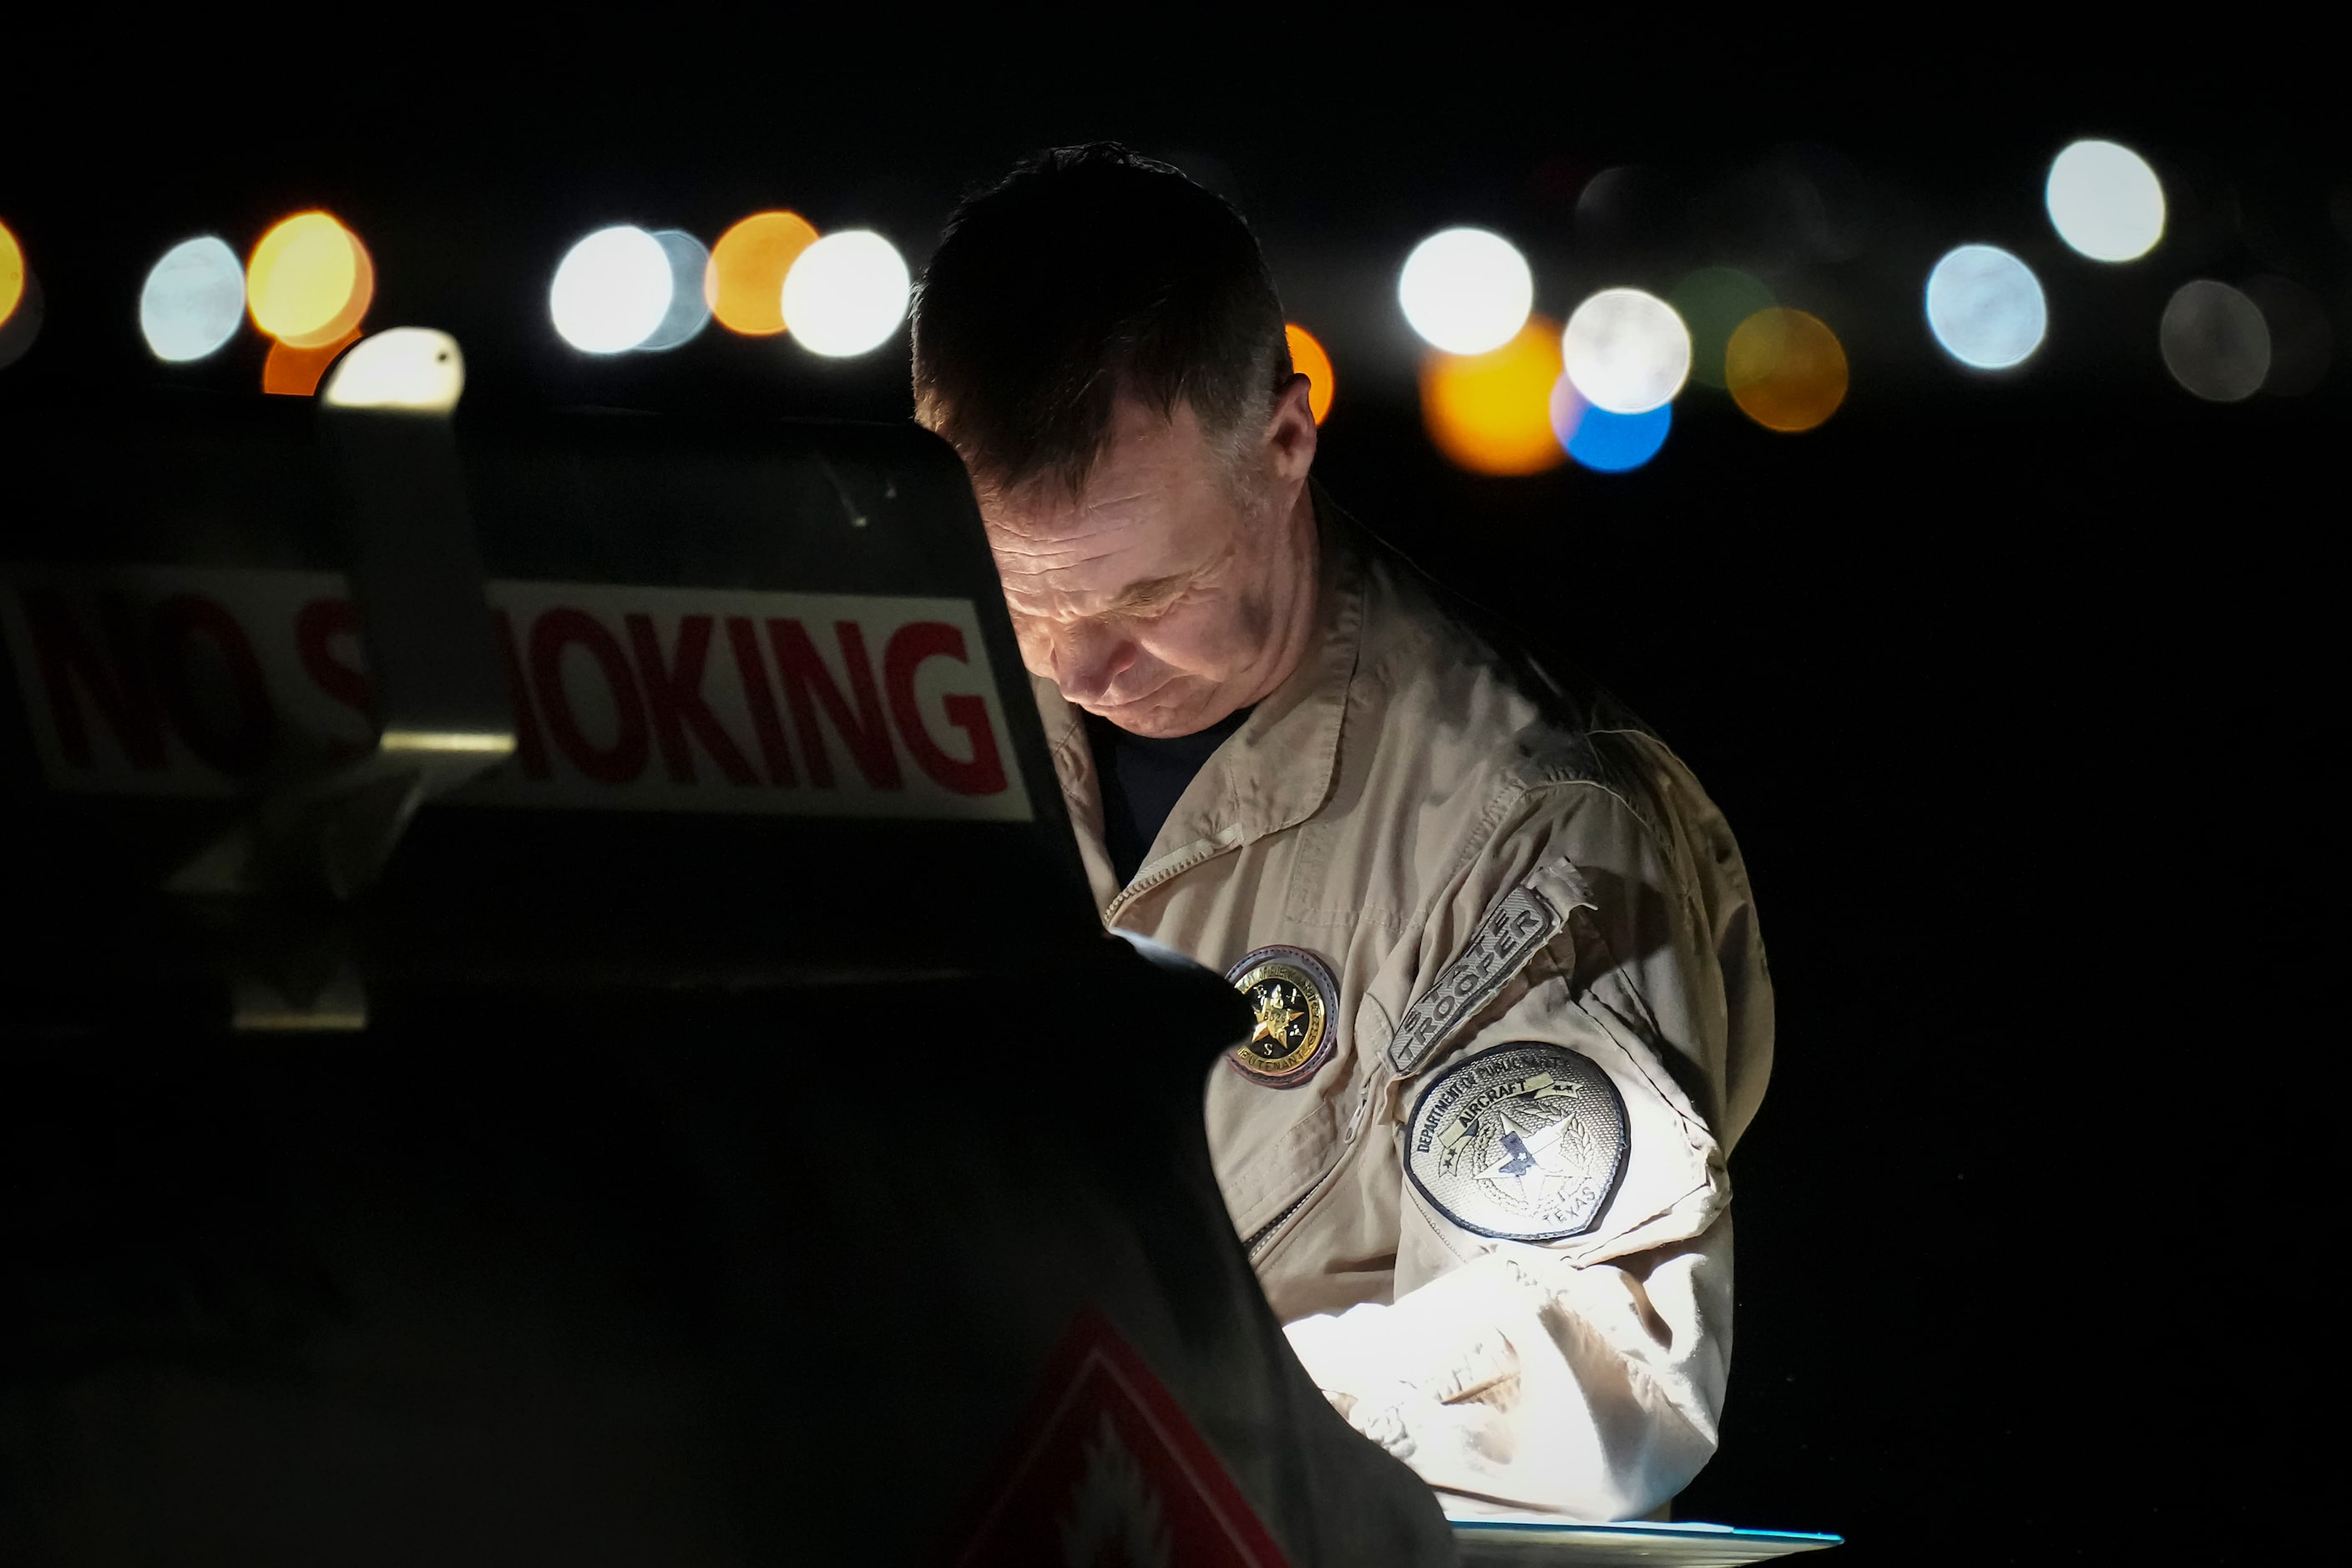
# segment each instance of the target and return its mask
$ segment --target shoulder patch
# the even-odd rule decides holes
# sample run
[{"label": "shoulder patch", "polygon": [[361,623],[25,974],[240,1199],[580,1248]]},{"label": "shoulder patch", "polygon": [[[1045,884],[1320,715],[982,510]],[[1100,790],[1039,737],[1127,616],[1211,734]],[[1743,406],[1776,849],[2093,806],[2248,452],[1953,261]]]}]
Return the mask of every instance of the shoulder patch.
[{"label": "shoulder patch", "polygon": [[1335,1052],[1338,1021],[1339,986],[1326,963],[1300,947],[1274,945],[1254,951],[1234,965],[1226,977],[1243,993],[1254,1014],[1255,1028],[1249,1038],[1228,1052],[1228,1063],[1253,1081],[1270,1088],[1291,1089],[1308,1081]]},{"label": "shoulder patch", "polygon": [[1407,1126],[1406,1169],[1417,1190],[1449,1220],[1474,1234],[1505,1239],[1543,1242],[1580,1235],[1592,1227],[1617,1186],[1630,1151],[1630,1121],[1622,1098],[1603,1069],[1575,1050],[1544,1042],[1516,1041],[1469,1057],[1433,1079],[1420,1096]]},{"label": "shoulder patch", "polygon": [[1529,888],[1515,888],[1486,916],[1470,944],[1405,1013],[1386,1048],[1391,1065],[1399,1075],[1413,1071],[1458,1022],[1473,1015],[1527,963],[1529,958],[1560,928],[1561,917],[1549,901]]}]

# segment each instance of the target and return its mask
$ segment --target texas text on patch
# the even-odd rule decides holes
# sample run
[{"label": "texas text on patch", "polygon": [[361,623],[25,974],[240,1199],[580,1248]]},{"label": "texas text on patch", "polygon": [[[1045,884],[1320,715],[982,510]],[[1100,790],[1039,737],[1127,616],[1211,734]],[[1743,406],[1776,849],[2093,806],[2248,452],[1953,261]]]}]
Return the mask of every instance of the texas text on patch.
[{"label": "texas text on patch", "polygon": [[1469,1057],[1435,1078],[1422,1093],[1407,1126],[1406,1168],[1417,1189],[1447,1219],[1475,1235],[1538,1242],[1579,1235],[1591,1228],[1614,1191],[1630,1151],[1629,1118],[1622,1097],[1604,1071],[1584,1056],[1559,1045],[1518,1040]]},{"label": "texas text on patch", "polygon": [[1248,1079],[1270,1088],[1292,1088],[1309,1080],[1333,1053],[1336,1045],[1338,985],[1328,967],[1315,955],[1297,947],[1274,944],[1251,952],[1234,966],[1227,977],[1243,994],[1253,1014],[1253,1033],[1229,1053],[1228,1060]]},{"label": "texas text on patch", "polygon": [[1560,927],[1560,917],[1550,902],[1529,888],[1514,889],[1485,917],[1468,948],[1442,972],[1426,992],[1406,1010],[1387,1047],[1391,1065],[1400,1075],[1415,1069],[1455,1025],[1475,1015]]}]

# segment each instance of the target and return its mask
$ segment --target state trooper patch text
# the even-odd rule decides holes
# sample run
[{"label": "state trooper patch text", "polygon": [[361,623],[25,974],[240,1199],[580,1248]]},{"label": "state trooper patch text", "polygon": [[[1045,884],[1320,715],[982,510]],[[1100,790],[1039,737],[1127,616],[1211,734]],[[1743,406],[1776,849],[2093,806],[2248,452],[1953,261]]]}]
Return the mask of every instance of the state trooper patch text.
[{"label": "state trooper patch text", "polygon": [[1541,895],[1525,887],[1512,889],[1483,921],[1470,946],[1444,970],[1400,1021],[1387,1049],[1391,1065],[1400,1074],[1415,1070],[1444,1037],[1475,1016],[1560,927],[1560,915]]}]

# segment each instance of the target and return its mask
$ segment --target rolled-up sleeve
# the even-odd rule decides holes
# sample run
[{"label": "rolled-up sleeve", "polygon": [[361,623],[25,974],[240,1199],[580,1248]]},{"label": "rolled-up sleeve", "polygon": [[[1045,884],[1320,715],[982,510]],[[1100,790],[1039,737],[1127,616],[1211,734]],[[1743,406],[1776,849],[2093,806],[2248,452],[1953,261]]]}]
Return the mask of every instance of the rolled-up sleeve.
[{"label": "rolled-up sleeve", "polygon": [[[1719,964],[1704,934],[1715,924],[1676,882],[1675,857],[1620,800],[1580,791],[1519,823],[1515,844],[1491,858],[1503,875],[1467,878],[1448,924],[1475,931],[1478,913],[1516,887],[1536,890],[1560,917],[1558,930],[1524,968],[1395,1089],[1389,1110],[1402,1177],[1393,1301],[1295,1321],[1288,1331],[1301,1361],[1356,1427],[1406,1460],[1433,1486],[1472,1499],[1601,1521],[1649,1515],[1686,1485],[1715,1450],[1731,1344],[1732,1237],[1726,1162],[1705,1108],[1720,1098],[1705,1064],[1723,1059],[1722,1041],[1694,1037],[1724,1016]],[[1625,1135],[1602,1206],[1574,1235],[1513,1240],[1532,1227],[1479,1211],[1475,1183],[1444,1205],[1413,1179],[1417,1114],[1426,1097],[1494,1049],[1522,1045],[1570,1052],[1604,1074],[1622,1104]]]}]

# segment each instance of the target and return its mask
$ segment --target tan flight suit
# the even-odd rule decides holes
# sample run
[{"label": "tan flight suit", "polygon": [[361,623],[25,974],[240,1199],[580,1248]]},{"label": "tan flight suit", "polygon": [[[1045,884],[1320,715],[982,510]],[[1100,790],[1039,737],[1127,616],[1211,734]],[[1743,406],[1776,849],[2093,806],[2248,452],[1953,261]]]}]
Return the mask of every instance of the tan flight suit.
[{"label": "tan flight suit", "polygon": [[[1271,943],[1307,951],[1336,977],[1336,1053],[1305,1083],[1277,1089],[1222,1060],[1208,1082],[1205,1115],[1217,1178],[1272,1303],[1307,1370],[1359,1428],[1407,1460],[1460,1515],[1503,1504],[1606,1520],[1654,1513],[1691,1479],[1715,1448],[1730,1348],[1732,1241],[1725,1155],[1761,1100],[1771,1054],[1771,994],[1743,865],[1728,827],[1678,758],[1621,713],[1570,693],[1468,627],[1404,562],[1350,526],[1325,504],[1318,634],[1298,670],[1212,755],[1161,827],[1132,884],[1119,888],[1104,847],[1097,785],[1079,713],[1041,679],[1037,694],[1090,880],[1108,926],[1161,942],[1222,972]],[[1489,1048],[1517,1040],[1566,1047],[1602,1069],[1623,1100],[1627,1131],[1619,1182],[1589,1229],[1561,1240],[1496,1240],[1452,1222],[1405,1174],[1407,1124],[1423,1088]]]}]

